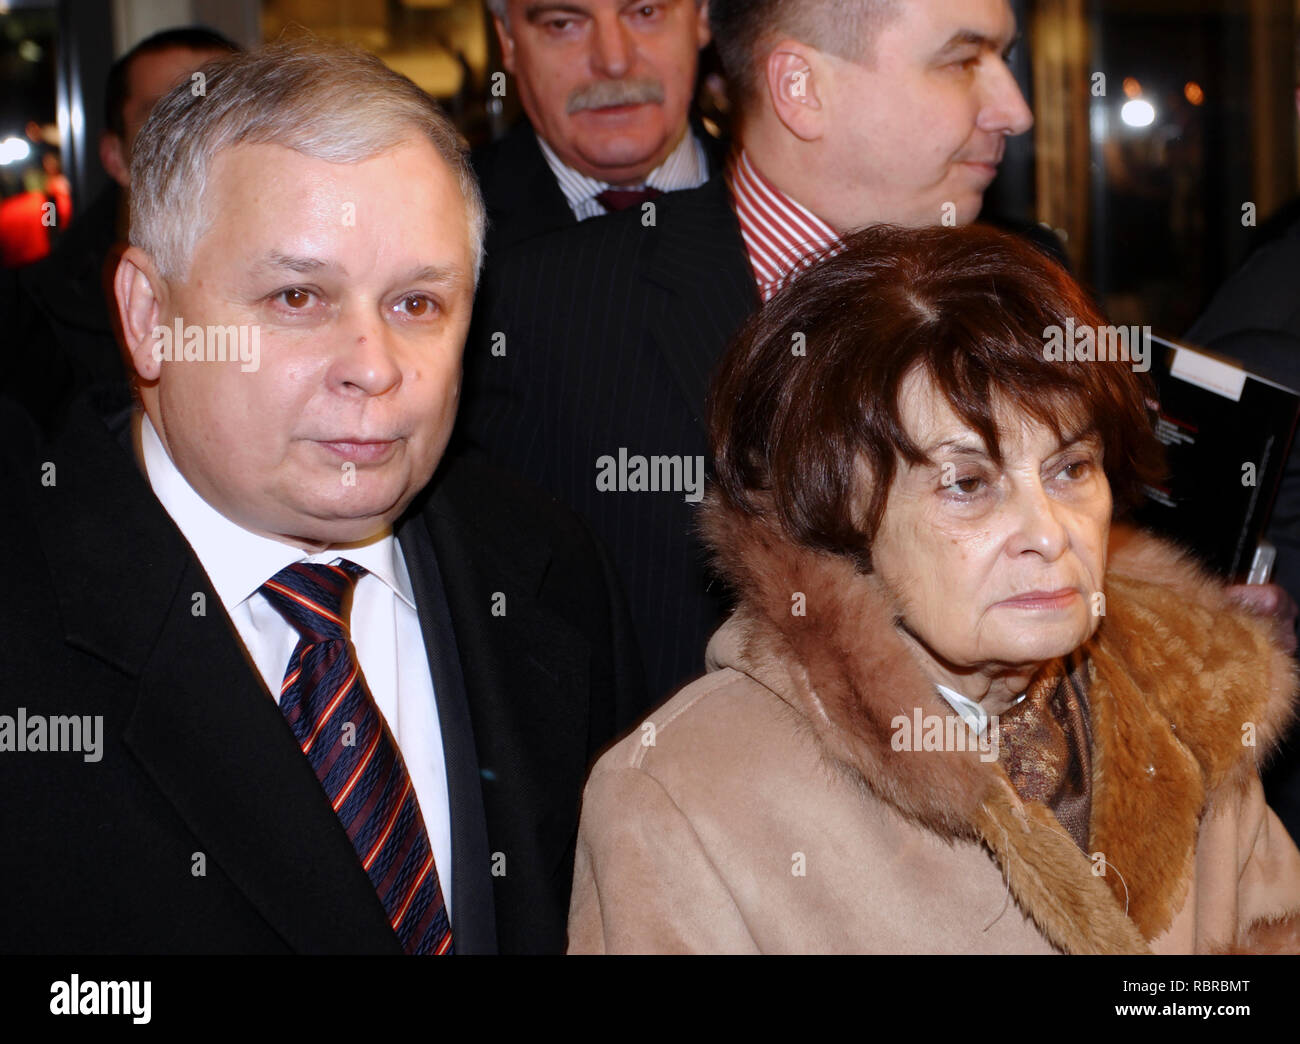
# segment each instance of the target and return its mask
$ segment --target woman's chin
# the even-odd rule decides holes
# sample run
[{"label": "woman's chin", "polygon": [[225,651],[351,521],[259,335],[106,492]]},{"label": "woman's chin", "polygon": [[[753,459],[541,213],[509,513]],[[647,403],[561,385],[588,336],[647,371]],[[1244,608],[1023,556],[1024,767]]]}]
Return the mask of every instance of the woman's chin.
[{"label": "woman's chin", "polygon": [[1091,625],[1082,626],[1076,622],[1067,623],[1030,625],[1019,632],[1003,635],[1001,641],[989,643],[987,650],[989,659],[998,662],[1032,667],[1066,656],[1074,652],[1088,640],[1094,629]]}]

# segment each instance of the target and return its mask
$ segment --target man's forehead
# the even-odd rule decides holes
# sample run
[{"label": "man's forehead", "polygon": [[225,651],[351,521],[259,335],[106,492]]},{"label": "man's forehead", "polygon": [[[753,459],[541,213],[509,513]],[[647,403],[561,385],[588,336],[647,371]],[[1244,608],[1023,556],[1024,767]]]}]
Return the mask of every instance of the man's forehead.
[{"label": "man's forehead", "polygon": [[920,45],[936,51],[971,44],[1002,50],[1015,39],[1017,28],[1014,14],[1007,0],[902,0],[898,18],[884,28],[887,34],[892,27],[898,34],[912,37]]}]

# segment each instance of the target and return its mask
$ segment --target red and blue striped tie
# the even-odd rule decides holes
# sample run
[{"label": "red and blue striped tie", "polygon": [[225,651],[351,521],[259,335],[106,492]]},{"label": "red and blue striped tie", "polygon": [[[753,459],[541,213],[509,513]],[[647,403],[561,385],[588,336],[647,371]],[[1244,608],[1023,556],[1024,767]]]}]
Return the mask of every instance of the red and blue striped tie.
[{"label": "red and blue striped tie", "polygon": [[362,676],[347,622],[352,590],[366,569],[343,559],[335,565],[296,563],[285,568],[264,584],[260,591],[300,635],[281,688],[280,708],[312,765],[384,907],[407,954],[451,954],[452,934],[433,854],[412,784],[399,750]]}]

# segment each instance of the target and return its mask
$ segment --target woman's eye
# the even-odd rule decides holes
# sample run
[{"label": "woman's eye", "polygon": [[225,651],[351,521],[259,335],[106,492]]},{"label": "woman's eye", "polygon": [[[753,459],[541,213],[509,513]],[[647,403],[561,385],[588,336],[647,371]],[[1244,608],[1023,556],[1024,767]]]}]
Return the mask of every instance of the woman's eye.
[{"label": "woman's eye", "polygon": [[1086,459],[1081,459],[1068,462],[1062,467],[1059,474],[1074,482],[1090,477],[1093,461]]},{"label": "woman's eye", "polygon": [[955,476],[945,488],[949,491],[965,496],[970,496],[980,492],[984,485],[984,477],[977,475]]}]

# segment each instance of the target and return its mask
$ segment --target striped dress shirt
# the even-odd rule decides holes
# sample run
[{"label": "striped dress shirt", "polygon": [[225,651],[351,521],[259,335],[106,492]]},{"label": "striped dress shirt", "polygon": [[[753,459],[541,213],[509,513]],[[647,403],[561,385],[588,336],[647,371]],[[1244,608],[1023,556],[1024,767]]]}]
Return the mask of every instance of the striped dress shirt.
[{"label": "striped dress shirt", "polygon": [[[702,145],[688,127],[682,139],[661,165],[650,172],[642,186],[617,186],[630,189],[648,187],[668,192],[699,187],[708,179],[709,172],[707,156]],[[565,165],[547,143],[538,135],[537,142],[547,163],[553,172],[561,190],[578,221],[604,215],[608,212],[596,198],[603,191],[617,187],[585,175]]]},{"label": "striped dress shirt", "polygon": [[728,162],[725,176],[747,253],[762,301],[766,302],[797,273],[811,266],[815,257],[823,251],[835,254],[841,239],[834,230],[810,211],[778,189],[757,170],[743,149]]}]

